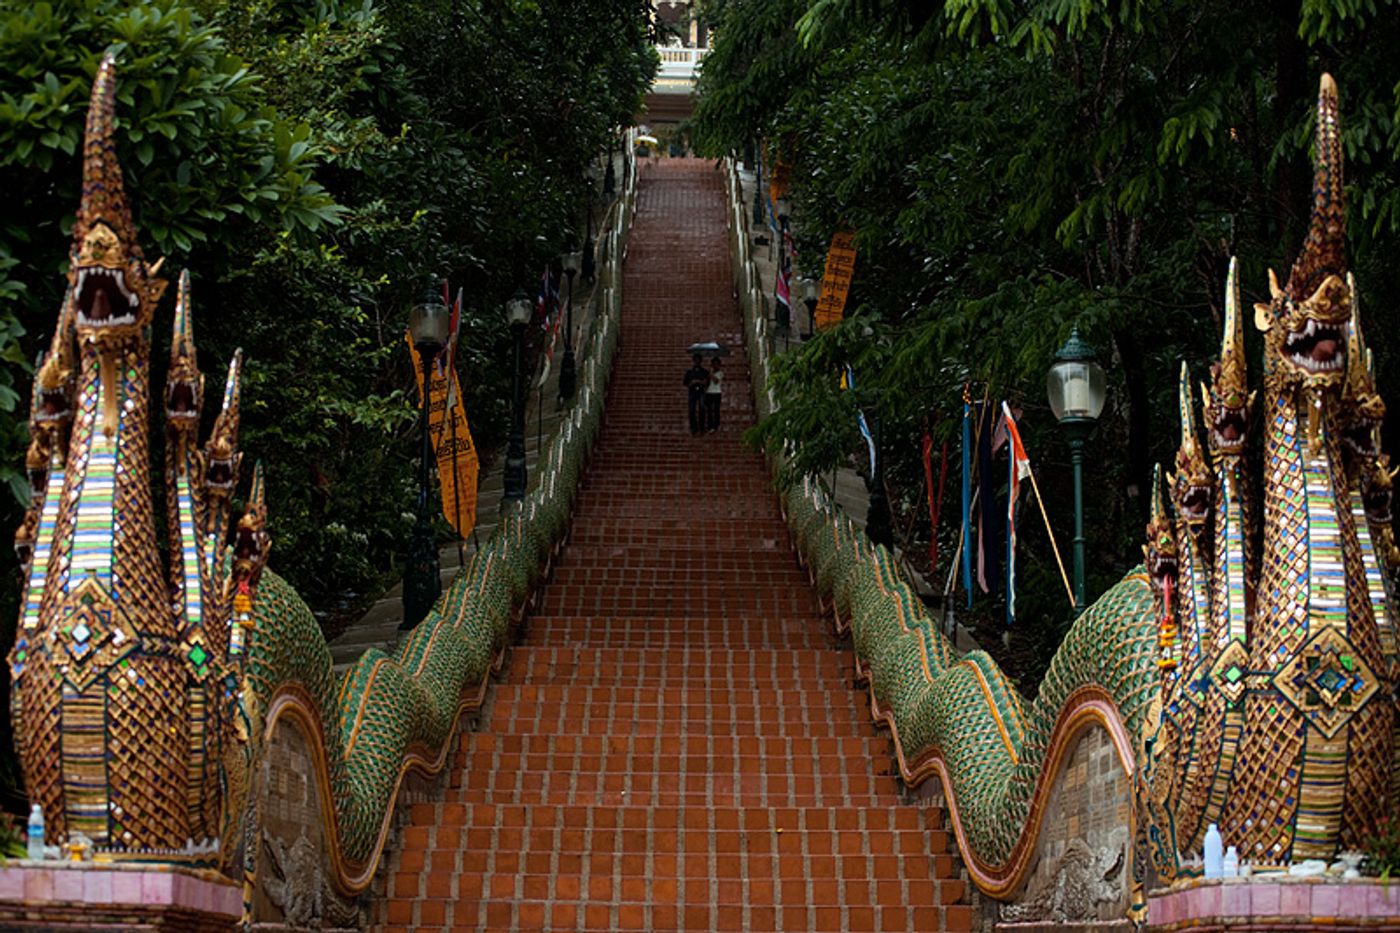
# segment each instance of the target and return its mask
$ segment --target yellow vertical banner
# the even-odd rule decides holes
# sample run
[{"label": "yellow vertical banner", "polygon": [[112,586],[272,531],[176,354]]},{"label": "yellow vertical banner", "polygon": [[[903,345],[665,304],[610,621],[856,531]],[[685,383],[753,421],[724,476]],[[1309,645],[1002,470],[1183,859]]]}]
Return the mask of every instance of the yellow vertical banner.
[{"label": "yellow vertical banner", "polygon": [[[456,372],[448,374],[443,366],[434,364],[429,386],[429,434],[437,462],[444,516],[462,539],[470,536],[476,520],[479,461],[471,436]],[[419,354],[414,347],[412,336],[407,334],[421,405],[423,380]],[[446,418],[449,374],[451,378],[453,403],[450,419]]]},{"label": "yellow vertical banner", "polygon": [[775,207],[780,199],[786,197],[790,183],[791,167],[787,162],[775,155],[770,154],[769,163],[769,195]]},{"label": "yellow vertical banner", "polygon": [[853,232],[841,231],[833,235],[825,263],[821,292],[814,314],[814,323],[817,330],[827,329],[839,323],[842,319],[853,275],[856,257]]}]

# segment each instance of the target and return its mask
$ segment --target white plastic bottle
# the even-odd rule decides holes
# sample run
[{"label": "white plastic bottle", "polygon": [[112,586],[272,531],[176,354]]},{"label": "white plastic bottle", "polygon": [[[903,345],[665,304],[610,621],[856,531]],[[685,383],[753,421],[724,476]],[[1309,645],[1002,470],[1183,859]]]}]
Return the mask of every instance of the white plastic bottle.
[{"label": "white plastic bottle", "polygon": [[45,829],[42,808],[37,804],[32,804],[27,829],[27,857],[32,860],[41,860],[44,856]]},{"label": "white plastic bottle", "polygon": [[1208,879],[1223,877],[1223,841],[1216,823],[1210,823],[1204,841],[1204,877]]},{"label": "white plastic bottle", "polygon": [[1223,877],[1239,877],[1239,858],[1237,850],[1235,846],[1231,845],[1226,850],[1223,860]]}]

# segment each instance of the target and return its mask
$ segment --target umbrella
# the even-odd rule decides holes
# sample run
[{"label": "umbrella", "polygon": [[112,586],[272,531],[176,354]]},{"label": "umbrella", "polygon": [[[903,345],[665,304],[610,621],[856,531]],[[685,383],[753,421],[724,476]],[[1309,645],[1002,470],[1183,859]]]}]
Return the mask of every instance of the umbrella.
[{"label": "umbrella", "polygon": [[699,354],[703,356],[729,356],[729,349],[715,342],[693,343],[687,351],[690,355]]},{"label": "umbrella", "polygon": [[659,142],[656,137],[649,135],[640,135],[636,137],[636,143],[654,146],[659,146]]}]

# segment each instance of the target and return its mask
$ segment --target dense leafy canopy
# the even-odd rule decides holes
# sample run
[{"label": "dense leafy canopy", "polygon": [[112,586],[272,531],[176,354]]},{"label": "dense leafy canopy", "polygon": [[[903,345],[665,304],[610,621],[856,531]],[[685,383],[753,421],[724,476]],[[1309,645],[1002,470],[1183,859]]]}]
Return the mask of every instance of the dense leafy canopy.
[{"label": "dense leafy canopy", "polygon": [[[1090,597],[1137,560],[1151,463],[1168,460],[1177,441],[1175,375],[1181,358],[1199,374],[1216,351],[1227,258],[1239,254],[1249,301],[1266,292],[1265,266],[1287,269],[1306,221],[1312,110],[1319,72],[1329,69],[1340,83],[1348,167],[1351,257],[1380,362],[1384,395],[1396,398],[1394,317],[1387,297],[1400,285],[1400,162],[1400,16],[1393,1],[1307,0],[1299,9],[1258,2],[1044,0],[1016,5],[993,0],[713,0],[705,5],[717,38],[703,70],[692,136],[713,157],[762,139],[769,160],[789,163],[800,266],[818,276],[828,240],[837,229],[854,230],[859,254],[846,322],[782,358],[774,377],[784,408],[757,431],[767,443],[793,442],[793,473],[824,473],[858,447],[855,407],[882,415],[893,498],[913,539],[929,534],[918,439],[924,425],[955,442],[965,384],[973,397],[1020,399],[1027,411],[1022,428],[1054,526],[1070,528],[1068,451],[1044,402],[1045,370],[1074,323],[1098,349],[1110,375],[1110,402],[1089,450]],[[1018,602],[1024,617],[1065,620],[1065,598],[1038,518],[1023,531]],[[846,362],[858,372],[859,393],[840,393],[832,373]],[[956,536],[956,509],[950,496],[942,533]],[[1028,639],[1055,641],[1054,624]]]},{"label": "dense leafy canopy", "polygon": [[[592,167],[633,115],[657,65],[644,2],[634,0],[188,0],[69,0],[49,4],[0,0],[0,190],[7,192],[0,233],[0,476],[10,483],[0,525],[17,526],[31,359],[53,330],[79,185],[81,136],[91,78],[102,53],[112,51],[120,61],[119,148],[147,254],[194,272],[196,331],[212,399],[218,400],[224,362],[238,345],[247,353],[242,441],[247,465],[260,458],[268,468],[275,565],[319,608],[377,585],[397,559],[413,494],[413,395],[403,332],[409,305],[428,276],[447,276],[467,289],[460,371],[477,442],[488,450],[503,436],[509,374],[502,301],[519,286],[534,288],[543,267],[571,241],[584,239]],[[4,628],[13,626],[14,564],[5,548]],[[168,306],[155,322],[158,370],[170,320]]]}]

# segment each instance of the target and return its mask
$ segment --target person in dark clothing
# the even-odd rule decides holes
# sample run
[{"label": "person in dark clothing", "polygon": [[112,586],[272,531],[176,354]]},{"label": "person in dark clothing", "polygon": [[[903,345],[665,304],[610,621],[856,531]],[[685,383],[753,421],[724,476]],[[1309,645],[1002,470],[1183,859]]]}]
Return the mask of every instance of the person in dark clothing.
[{"label": "person in dark clothing", "polygon": [[694,354],[691,368],[686,371],[683,382],[688,391],[688,405],[690,429],[692,434],[700,434],[705,428],[704,398],[710,381],[710,371],[704,366],[701,354]]}]

